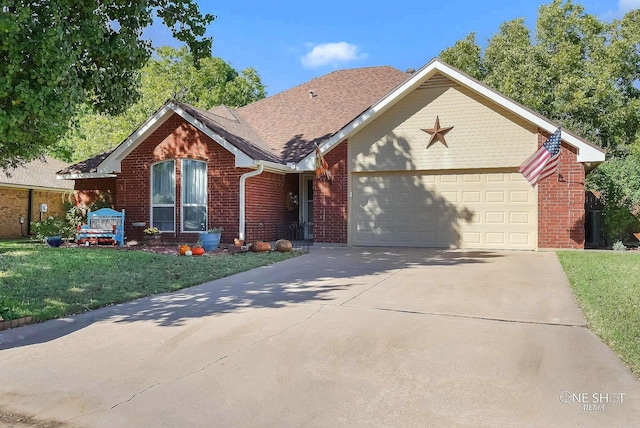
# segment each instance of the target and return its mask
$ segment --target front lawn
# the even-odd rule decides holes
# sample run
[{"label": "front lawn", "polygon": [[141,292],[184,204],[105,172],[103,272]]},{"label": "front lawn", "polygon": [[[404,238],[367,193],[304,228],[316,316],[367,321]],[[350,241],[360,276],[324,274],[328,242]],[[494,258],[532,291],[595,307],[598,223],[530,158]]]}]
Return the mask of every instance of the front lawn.
[{"label": "front lawn", "polygon": [[604,340],[629,366],[636,375],[640,377],[640,252],[584,252],[559,252],[558,257],[589,323],[590,328]]},{"label": "front lawn", "polygon": [[39,322],[163,292],[174,291],[294,257],[300,252],[284,253],[275,252],[210,255],[198,257],[183,257],[112,248],[49,248],[40,243],[0,242],[0,316],[6,320],[32,315]]}]

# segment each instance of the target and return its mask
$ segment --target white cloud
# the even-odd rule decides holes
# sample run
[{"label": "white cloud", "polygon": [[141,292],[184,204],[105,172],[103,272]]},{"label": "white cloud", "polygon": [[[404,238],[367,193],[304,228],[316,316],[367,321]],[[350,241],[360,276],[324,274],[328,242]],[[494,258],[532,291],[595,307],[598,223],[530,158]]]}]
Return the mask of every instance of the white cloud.
[{"label": "white cloud", "polygon": [[619,12],[622,14],[634,9],[640,8],[640,0],[619,0]]},{"label": "white cloud", "polygon": [[314,46],[312,50],[303,56],[302,55],[301,61],[304,66],[311,68],[331,64],[343,63],[366,58],[366,54],[359,53],[359,47],[355,45],[344,42],[338,42],[336,43],[327,43]]}]

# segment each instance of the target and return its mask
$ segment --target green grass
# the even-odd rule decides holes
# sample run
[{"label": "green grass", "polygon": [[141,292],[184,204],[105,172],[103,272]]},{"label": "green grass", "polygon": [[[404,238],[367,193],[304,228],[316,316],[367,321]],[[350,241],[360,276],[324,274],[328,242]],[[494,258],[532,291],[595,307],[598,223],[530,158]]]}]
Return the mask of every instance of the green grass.
[{"label": "green grass", "polygon": [[0,316],[7,320],[32,315],[36,321],[42,321],[81,312],[154,294],[177,290],[294,257],[300,252],[284,253],[249,253],[194,257],[181,257],[136,251],[107,248],[92,249],[82,248],[49,248],[41,244],[11,241],[0,243]]},{"label": "green grass", "polygon": [[636,252],[559,252],[558,257],[569,279],[572,288],[580,304],[592,330],[602,338],[629,366],[636,376],[640,376],[640,253]]}]

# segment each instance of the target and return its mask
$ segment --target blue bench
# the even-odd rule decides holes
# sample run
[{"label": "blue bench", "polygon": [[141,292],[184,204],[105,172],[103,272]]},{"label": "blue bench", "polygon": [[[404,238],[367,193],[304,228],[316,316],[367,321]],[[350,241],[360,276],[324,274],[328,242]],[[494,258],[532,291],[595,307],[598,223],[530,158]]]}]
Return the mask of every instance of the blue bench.
[{"label": "blue bench", "polygon": [[102,208],[87,214],[87,225],[81,226],[78,231],[77,242],[80,245],[84,245],[104,243],[118,244],[120,247],[124,246],[124,227],[125,211],[119,212],[110,208]]}]

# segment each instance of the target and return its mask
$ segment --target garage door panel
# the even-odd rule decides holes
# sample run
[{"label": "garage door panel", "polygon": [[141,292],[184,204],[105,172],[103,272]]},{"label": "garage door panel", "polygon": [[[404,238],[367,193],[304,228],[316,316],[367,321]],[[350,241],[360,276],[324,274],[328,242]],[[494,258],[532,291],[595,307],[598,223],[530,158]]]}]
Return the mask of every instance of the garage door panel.
[{"label": "garage door panel", "polygon": [[457,191],[441,191],[440,194],[445,200],[451,203],[457,203],[459,198],[459,195]]},{"label": "garage door panel", "polygon": [[489,212],[485,212],[485,222],[488,224],[497,224],[501,225],[505,224],[505,216],[506,218],[505,212],[501,211],[493,211]]},{"label": "garage door panel", "polygon": [[504,203],[506,199],[504,191],[485,191],[485,196],[487,204],[498,203]]},{"label": "garage door panel", "polygon": [[481,191],[463,191],[462,194],[462,202],[467,203],[480,203],[481,201]]},{"label": "garage door panel", "polygon": [[534,249],[537,230],[537,195],[519,173],[483,173],[439,175],[431,174],[416,174],[408,173],[389,173],[380,175],[354,174],[352,207],[351,242],[355,245],[371,245],[480,248],[512,249]]},{"label": "garage door panel", "polygon": [[509,233],[509,242],[510,244],[515,246],[520,245],[524,247],[527,247],[532,244],[530,241],[530,235],[526,233],[519,233],[511,232],[513,233]]},{"label": "garage door panel", "polygon": [[530,224],[531,222],[531,213],[526,211],[513,211],[509,212],[509,220],[511,224]]},{"label": "garage door panel", "polygon": [[526,204],[530,203],[531,195],[532,197],[532,192],[530,191],[510,191],[509,194],[509,202],[512,203],[521,203]]}]

